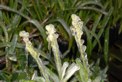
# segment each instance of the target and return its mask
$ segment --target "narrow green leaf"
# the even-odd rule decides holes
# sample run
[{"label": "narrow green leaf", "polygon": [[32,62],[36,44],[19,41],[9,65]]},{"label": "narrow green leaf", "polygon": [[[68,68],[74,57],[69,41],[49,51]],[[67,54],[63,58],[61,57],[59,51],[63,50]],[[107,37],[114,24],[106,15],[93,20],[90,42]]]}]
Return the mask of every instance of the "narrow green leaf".
[{"label": "narrow green leaf", "polygon": [[85,26],[88,21],[89,21],[91,17],[89,16],[88,16],[85,21],[84,23],[83,30],[85,31],[87,38],[87,47],[86,51],[89,57],[91,55],[92,47],[91,35],[90,34],[86,26]]},{"label": "narrow green leaf", "polygon": [[56,75],[53,71],[46,67],[46,70],[50,78],[55,82],[60,82],[59,79],[58,75]]},{"label": "narrow green leaf", "polygon": [[87,6],[85,7],[77,8],[77,9],[90,10],[91,10],[102,13],[102,14],[107,15],[106,11],[105,11],[101,9],[95,8],[97,7],[91,7]]},{"label": "narrow green leaf", "polygon": [[77,64],[80,68],[79,72],[78,70],[80,81],[81,82],[88,82],[88,76],[89,76],[87,72],[84,70],[86,70],[83,65],[83,64],[80,59],[76,59],[76,62]]},{"label": "narrow green leaf", "polygon": [[0,10],[4,10],[12,12],[17,14],[23,17],[28,20],[30,20],[30,18],[22,13],[16,10],[11,8],[4,5],[0,5]]},{"label": "narrow green leaf", "polygon": [[102,15],[103,14],[100,14],[95,21],[93,25],[92,32],[95,32],[98,25],[101,19]]},{"label": "narrow green leaf", "polygon": [[0,43],[0,48],[6,47],[10,47],[10,44],[7,44],[6,42],[4,43]]},{"label": "narrow green leaf", "polygon": [[104,39],[105,37],[104,42],[104,59],[107,65],[108,61],[108,57],[109,47],[109,28],[106,28],[105,33]]},{"label": "narrow green leaf", "polygon": [[[101,28],[99,32],[98,33],[98,40],[100,38],[103,33],[106,26],[113,11],[113,6],[109,11],[107,16],[104,17],[103,24],[102,23]],[[95,41],[93,41],[93,48],[96,46],[97,42]]]},{"label": "narrow green leaf", "polygon": [[95,1],[87,1],[83,3],[78,6],[81,7],[89,5],[95,5],[103,9],[103,5],[99,2]]},{"label": "narrow green leaf", "polygon": [[11,44],[11,46],[9,48],[8,52],[9,56],[8,54],[9,59],[13,61],[17,61],[15,53],[16,43],[17,45],[18,35],[16,34],[14,34]]},{"label": "narrow green leaf", "polygon": [[60,24],[61,22],[61,24],[64,28],[68,34],[71,39],[72,35],[71,37],[71,32],[69,28],[69,27],[63,19],[59,18],[57,18],[56,21],[58,21]]},{"label": "narrow green leaf", "polygon": [[42,36],[45,43],[47,43],[46,38],[47,38],[46,33],[43,27],[38,21],[33,19],[34,20],[29,20],[27,21],[35,25],[40,32],[40,33]]},{"label": "narrow green leaf", "polygon": [[7,28],[5,26],[3,22],[0,22],[0,26],[2,27],[5,37],[5,42],[8,42],[9,39],[8,36]]},{"label": "narrow green leaf", "polygon": [[59,5],[62,11],[63,10],[65,9],[64,1],[62,0],[58,0]]},{"label": "narrow green leaf", "polygon": [[9,54],[13,54],[16,47],[17,42],[18,38],[18,35],[16,34],[14,34],[13,37],[11,44],[11,46],[9,50]]},{"label": "narrow green leaf", "polygon": [[40,3],[38,2],[39,0],[34,1],[36,0],[32,0],[32,3],[34,7],[34,9],[36,13],[38,18],[41,19],[40,12],[40,11],[41,6],[40,9],[38,4]]},{"label": "narrow green leaf", "polygon": [[6,22],[4,23],[9,24],[10,23],[10,19],[8,15],[8,13],[6,13],[2,12],[2,19]]}]

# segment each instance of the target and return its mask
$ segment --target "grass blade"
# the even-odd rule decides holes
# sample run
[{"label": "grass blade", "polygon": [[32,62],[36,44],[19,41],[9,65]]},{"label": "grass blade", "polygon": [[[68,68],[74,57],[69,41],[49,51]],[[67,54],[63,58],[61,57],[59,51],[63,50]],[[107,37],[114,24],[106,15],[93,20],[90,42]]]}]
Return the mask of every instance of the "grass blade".
[{"label": "grass blade", "polygon": [[109,47],[109,28],[106,28],[105,33],[104,39],[105,37],[104,42],[104,59],[107,65],[108,61],[108,57]]},{"label": "grass blade", "polygon": [[[109,11],[107,17],[106,15],[103,21],[103,23],[100,30],[98,34],[98,40],[100,38],[103,33],[106,26],[113,11],[113,6]],[[97,42],[94,40],[93,44],[93,48],[96,46]]]}]

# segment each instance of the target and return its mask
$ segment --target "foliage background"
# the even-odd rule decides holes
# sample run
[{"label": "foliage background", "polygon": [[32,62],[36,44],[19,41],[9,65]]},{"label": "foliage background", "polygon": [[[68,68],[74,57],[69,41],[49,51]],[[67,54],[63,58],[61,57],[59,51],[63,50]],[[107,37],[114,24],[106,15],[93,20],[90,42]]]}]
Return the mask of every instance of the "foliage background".
[{"label": "foliage background", "polygon": [[[122,51],[121,37],[122,25],[122,15],[121,17],[122,11],[122,1],[120,0],[107,0],[109,1],[103,0],[1,0],[0,3],[0,57],[0,66],[4,67],[6,64],[6,67],[0,71],[0,79],[6,80],[8,82],[15,81],[13,80],[20,79],[28,79],[31,77],[34,70],[33,68],[37,69],[37,66],[30,56],[28,58],[28,54],[25,49],[22,40],[18,35],[21,30],[25,30],[29,32],[30,34],[30,39],[39,52],[41,52],[45,55],[42,56],[43,60],[47,60],[53,62],[53,61],[50,55],[48,55],[52,52],[48,49],[48,45],[46,39],[47,36],[45,30],[44,26],[50,23],[53,23],[56,27],[60,36],[58,39],[58,44],[59,42],[60,49],[63,55],[62,57],[63,61],[67,61],[72,62],[75,58],[80,56],[79,55],[74,38],[72,38],[71,33],[69,29],[71,22],[70,16],[74,13],[78,15],[84,22],[84,34],[83,39],[85,39],[85,45],[87,45],[87,52],[89,60],[90,63],[94,61],[95,63],[98,58],[102,59],[100,64],[102,68],[114,61],[114,63],[112,63],[115,68],[119,69],[121,69],[114,65],[116,65],[116,61],[122,62],[122,55],[121,57]],[[49,67],[53,69],[53,65],[49,65]],[[117,74],[114,73],[116,77]]]}]

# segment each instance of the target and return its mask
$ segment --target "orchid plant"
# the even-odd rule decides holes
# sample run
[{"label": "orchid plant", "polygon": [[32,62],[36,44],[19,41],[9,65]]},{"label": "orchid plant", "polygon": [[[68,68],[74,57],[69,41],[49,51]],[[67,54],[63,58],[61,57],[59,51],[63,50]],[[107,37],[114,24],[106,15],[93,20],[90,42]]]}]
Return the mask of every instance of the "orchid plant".
[{"label": "orchid plant", "polygon": [[[96,66],[97,69],[98,67],[98,75],[93,78],[94,74],[95,73],[91,72],[95,70],[95,66],[93,66],[91,67],[88,62],[87,55],[85,51],[86,50],[86,46],[84,44],[83,46],[84,40],[82,39],[81,38],[83,34],[83,21],[81,21],[80,17],[74,14],[71,15],[72,20],[72,24],[71,29],[72,34],[74,37],[77,44],[78,49],[80,53],[80,58],[78,58],[76,59],[76,63],[74,62],[70,65],[69,66],[69,62],[63,62],[61,59],[61,53],[59,49],[59,45],[58,44],[57,39],[59,36],[56,32],[56,30],[53,24],[46,25],[45,27],[47,36],[48,46],[52,48],[51,49],[53,52],[55,63],[56,70],[58,74],[59,75],[57,75],[46,66],[44,65],[42,59],[38,57],[40,53],[34,48],[30,40],[29,39],[29,33],[24,31],[21,31],[19,35],[23,38],[23,40],[25,43],[25,47],[26,49],[30,54],[36,61],[38,65],[39,70],[40,68],[40,74],[41,72],[42,76],[39,81],[46,82],[69,82],[68,80],[74,75],[78,76],[77,80],[75,81],[86,82],[100,82],[105,80],[106,76],[106,69],[102,71],[100,70],[99,66]],[[32,76],[33,78],[34,81],[34,76]],[[105,75],[105,77],[102,76]],[[35,75],[35,72],[34,73]],[[76,80],[76,77],[75,78]],[[50,79],[51,78],[53,79]]]},{"label": "orchid plant", "polygon": [[[53,54],[54,52],[54,57],[57,70],[59,77],[57,81],[55,81],[55,82],[59,81],[57,82],[66,82],[70,79],[72,75],[74,75],[75,72],[79,70],[79,66],[77,64],[73,63],[72,63],[70,66],[68,62],[64,62],[63,65],[62,65],[60,57],[60,53],[58,44],[57,42],[58,34],[56,34],[56,29],[55,31],[54,25],[50,24],[46,26],[47,33],[48,35],[47,40],[49,44],[52,48]],[[50,82],[49,76],[50,78],[51,76],[50,74],[46,72],[47,67],[43,64],[41,58],[39,58],[39,54],[34,48],[32,45],[32,44],[29,39],[29,33],[24,31],[21,31],[19,35],[22,37],[24,42],[25,42],[26,48],[26,49],[36,61],[40,70],[40,74],[41,72],[44,78],[43,79],[44,82]]]}]

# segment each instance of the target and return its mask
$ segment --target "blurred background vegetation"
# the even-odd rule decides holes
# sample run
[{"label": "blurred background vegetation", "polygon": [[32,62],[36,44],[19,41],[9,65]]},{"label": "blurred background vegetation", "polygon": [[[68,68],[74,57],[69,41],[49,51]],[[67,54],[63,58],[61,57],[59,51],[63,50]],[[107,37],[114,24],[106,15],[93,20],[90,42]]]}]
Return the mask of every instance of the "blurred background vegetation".
[{"label": "blurred background vegetation", "polygon": [[[58,42],[62,55],[62,60],[72,62],[75,58],[79,57],[79,54],[74,39],[71,35],[70,29],[71,21],[70,15],[74,13],[78,15],[84,22],[84,34],[82,38],[85,40],[85,44],[87,47],[87,51],[89,62],[89,63],[94,62],[95,62],[99,59],[101,60],[100,63],[100,67],[103,68],[107,66],[109,66],[108,73],[108,79],[112,82],[121,82],[122,80],[121,74],[122,72],[122,17],[122,1],[120,0],[65,0],[0,0],[0,80],[4,80],[7,82],[12,82],[18,79],[18,80],[23,79],[29,79],[32,75],[34,69],[37,69],[37,64],[36,66],[34,59],[32,62],[32,57],[28,56],[28,53],[26,52],[24,44],[22,40],[18,35],[21,30],[25,30],[29,32],[30,34],[30,39],[38,51],[44,54],[40,57],[45,61],[49,60],[52,64],[53,62],[51,55],[50,57],[51,52],[52,51],[48,50],[48,47],[46,39],[47,35],[44,26],[51,23],[55,25],[59,35]],[[50,65],[46,64],[52,69],[54,69],[53,65]]]}]

